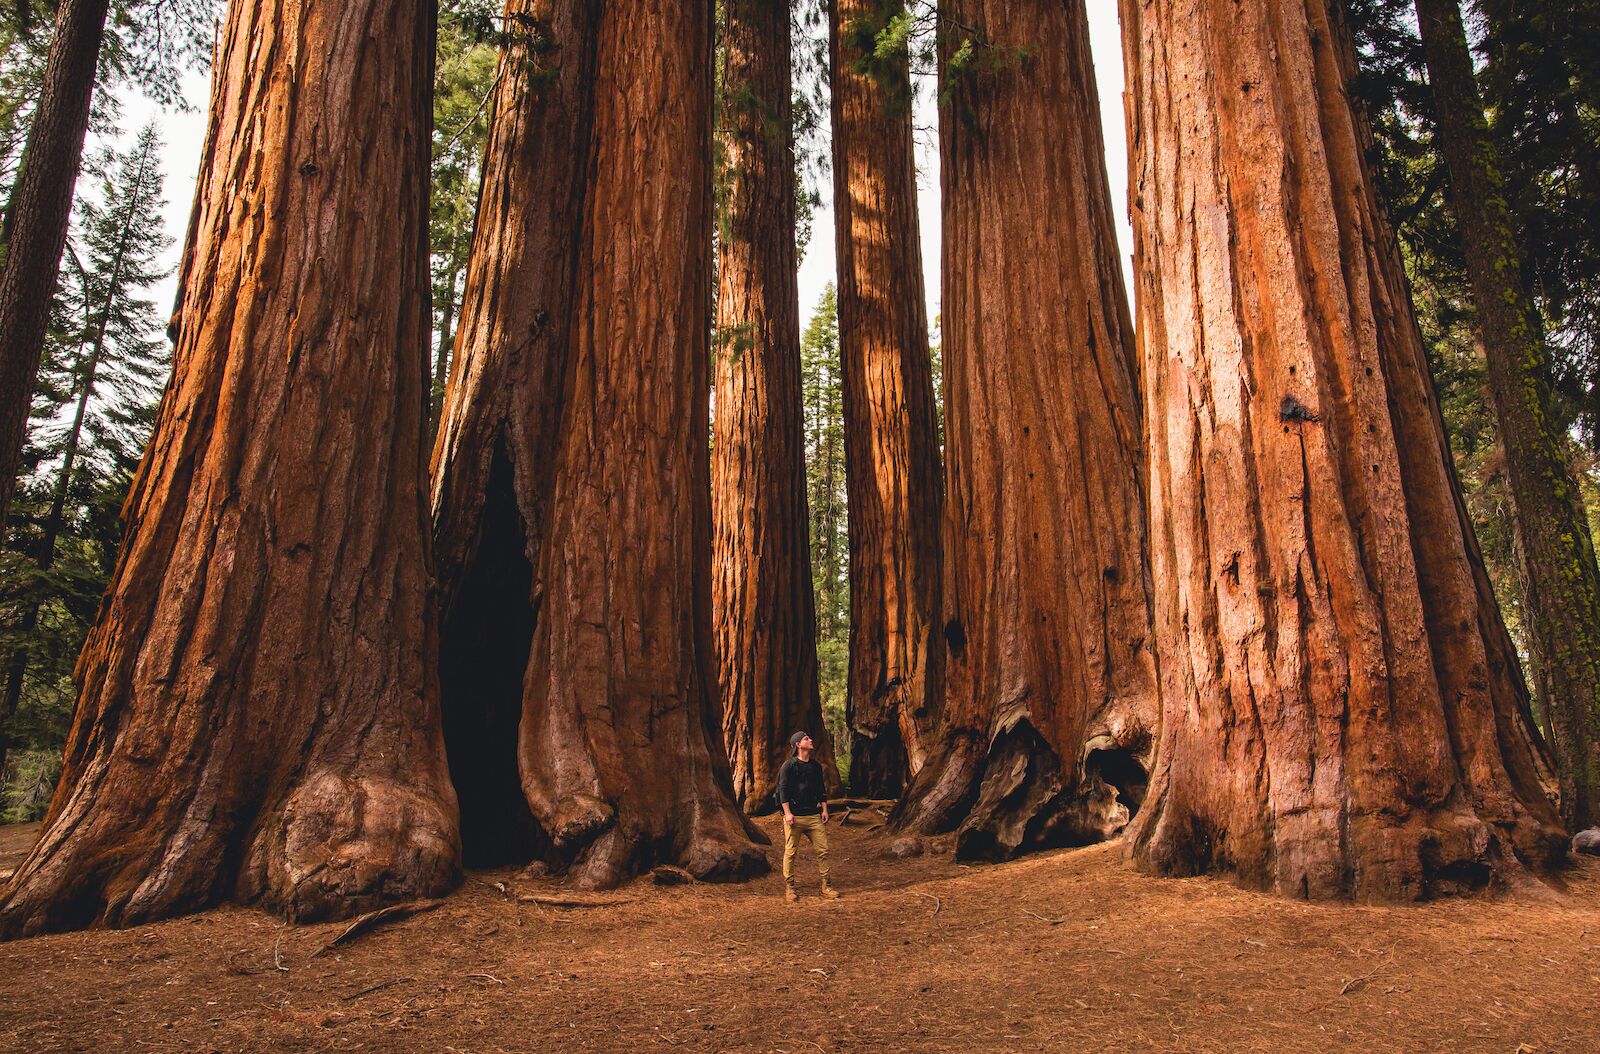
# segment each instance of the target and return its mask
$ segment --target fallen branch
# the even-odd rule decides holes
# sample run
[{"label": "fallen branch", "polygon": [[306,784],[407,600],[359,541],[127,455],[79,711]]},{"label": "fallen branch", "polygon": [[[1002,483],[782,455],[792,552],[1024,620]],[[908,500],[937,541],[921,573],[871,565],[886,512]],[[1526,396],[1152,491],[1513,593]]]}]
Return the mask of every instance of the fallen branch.
[{"label": "fallen branch", "polygon": [[352,1001],[361,997],[395,985],[415,981],[410,976],[388,980],[343,997],[343,1001]]},{"label": "fallen branch", "polygon": [[942,901],[935,895],[914,890],[905,891],[911,895],[921,896],[934,901],[935,907],[929,918],[937,916],[942,909]]},{"label": "fallen branch", "polygon": [[565,896],[534,894],[522,894],[516,898],[518,902],[557,907],[584,908],[613,906],[636,902],[637,897],[615,898],[584,898]]},{"label": "fallen branch", "polygon": [[504,985],[504,981],[488,973],[470,973],[463,976],[470,979],[484,979],[494,983]]},{"label": "fallen branch", "polygon": [[1058,918],[1054,919],[1046,917],[1030,910],[1025,910],[1025,914],[1051,925],[1059,925],[1067,921],[1067,917]]},{"label": "fallen branch", "polygon": [[319,956],[335,947],[348,943],[382,925],[433,910],[442,904],[443,900],[427,900],[389,906],[360,916],[338,935],[313,954],[313,958]]}]

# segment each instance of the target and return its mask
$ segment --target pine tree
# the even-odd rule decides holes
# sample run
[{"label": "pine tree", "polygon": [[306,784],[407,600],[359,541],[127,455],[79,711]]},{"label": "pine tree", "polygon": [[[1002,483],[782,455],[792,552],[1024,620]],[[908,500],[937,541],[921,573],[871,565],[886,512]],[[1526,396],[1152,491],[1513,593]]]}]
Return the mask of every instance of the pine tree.
[{"label": "pine tree", "polygon": [[825,288],[801,338],[802,390],[804,401],[807,501],[810,523],[811,569],[816,608],[819,685],[823,712],[843,778],[848,781],[849,730],[845,715],[845,694],[847,689],[850,600],[848,573],[848,521],[842,393],[838,339],[836,287],[830,282]]},{"label": "pine tree", "polygon": [[490,18],[469,0],[442,6],[439,19],[434,94],[432,180],[429,216],[434,324],[432,387],[430,395],[430,436],[436,426],[442,404],[476,214],[489,114],[488,98],[497,80],[497,55]]},{"label": "pine tree", "polygon": [[[119,506],[147,438],[170,364],[161,313],[147,294],[166,274],[159,259],[171,243],[162,225],[161,142],[153,124],[145,127],[125,153],[110,152],[97,167],[105,171],[96,201],[84,202],[79,253],[59,309],[56,339],[51,340],[36,402],[35,429],[29,445],[44,455],[27,492],[34,515],[24,531],[27,558],[17,581],[6,583],[14,622],[6,651],[1,722],[9,722],[18,711],[33,666],[58,704],[62,657],[75,656],[106,580],[108,544],[85,535],[85,529],[105,524],[104,510]],[[10,738],[0,722],[0,765],[2,771]],[[64,609],[52,618],[51,605]]]}]

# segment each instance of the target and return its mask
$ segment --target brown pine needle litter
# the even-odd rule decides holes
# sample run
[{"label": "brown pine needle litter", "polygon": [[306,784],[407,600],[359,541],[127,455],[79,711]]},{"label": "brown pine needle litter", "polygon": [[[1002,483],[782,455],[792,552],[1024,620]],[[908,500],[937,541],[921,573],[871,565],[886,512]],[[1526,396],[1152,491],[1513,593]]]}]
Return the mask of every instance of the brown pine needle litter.
[{"label": "brown pine needle litter", "polygon": [[[0,1052],[139,1051],[476,1051],[908,1052],[1017,1051],[1219,1054],[1600,1054],[1590,1015],[1600,982],[1600,861],[1586,860],[1565,874],[1563,890],[1548,898],[1482,898],[1400,906],[1306,904],[1243,891],[1216,879],[1159,880],[1132,871],[1116,845],[1052,852],[1001,865],[957,866],[937,846],[911,860],[884,859],[888,838],[835,824],[831,865],[842,900],[821,899],[811,856],[800,857],[800,904],[785,905],[776,874],[752,883],[657,885],[648,875],[622,890],[595,894],[507,870],[477,873],[434,909],[386,919],[334,944],[352,922],[293,927],[257,910],[230,908],[130,930],[77,933],[0,944]],[[0,868],[26,850],[29,829],[0,828]]]}]

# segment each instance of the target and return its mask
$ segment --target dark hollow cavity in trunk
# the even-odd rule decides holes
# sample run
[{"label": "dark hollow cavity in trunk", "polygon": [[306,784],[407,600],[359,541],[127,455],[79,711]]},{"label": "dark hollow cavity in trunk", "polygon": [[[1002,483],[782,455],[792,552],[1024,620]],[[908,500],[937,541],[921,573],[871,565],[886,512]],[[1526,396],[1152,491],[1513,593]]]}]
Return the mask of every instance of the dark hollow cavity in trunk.
[{"label": "dark hollow cavity in trunk", "polygon": [[526,531],[515,501],[510,462],[502,445],[496,446],[488,479],[479,537],[444,621],[440,672],[445,743],[451,774],[461,808],[464,864],[473,868],[521,864],[543,854],[549,845],[528,807],[521,788],[517,751],[524,681],[536,615],[529,603],[534,573],[525,553]]}]

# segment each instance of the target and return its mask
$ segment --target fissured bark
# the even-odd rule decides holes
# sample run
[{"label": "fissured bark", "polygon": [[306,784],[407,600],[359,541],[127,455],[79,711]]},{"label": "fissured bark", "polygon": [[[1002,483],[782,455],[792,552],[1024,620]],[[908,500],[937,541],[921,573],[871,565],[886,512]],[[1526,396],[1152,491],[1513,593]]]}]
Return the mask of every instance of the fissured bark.
[{"label": "fissured bark", "polygon": [[[942,304],[946,450],[944,724],[896,816],[897,826],[932,832],[955,828],[957,856],[999,858],[1050,845],[1098,841],[1119,831],[1142,800],[1153,730],[1159,715],[1141,477],[1141,421],[1133,337],[1119,265],[1085,11],[1081,2],[955,0],[940,9],[952,29],[944,34],[942,127],[944,274]],[[948,60],[969,38],[982,59],[958,75]]]},{"label": "fissured bark", "polygon": [[1394,242],[1378,211],[1365,161],[1366,133],[1346,94],[1354,57],[1325,0],[1238,5],[1224,0],[1125,0],[1121,8],[1128,82],[1133,206],[1151,474],[1151,544],[1165,717],[1148,802],[1128,833],[1134,861],[1159,873],[1231,872],[1244,884],[1302,897],[1416,898],[1518,877],[1558,857],[1563,841],[1521,726],[1524,686],[1464,511]]},{"label": "fissured bark", "polygon": [[835,0],[830,15],[832,110],[839,332],[845,424],[851,618],[846,716],[852,734],[851,787],[857,794],[894,797],[925,760],[928,737],[938,721],[942,643],[939,619],[942,490],[921,261],[908,56],[876,56],[876,37],[905,6],[900,0]]},{"label": "fissured bark", "polygon": [[468,270],[456,355],[435,455],[434,515],[447,600],[443,665],[446,732],[471,855],[540,855],[591,887],[614,885],[662,860],[679,861],[701,878],[737,878],[765,871],[765,859],[733,800],[717,717],[709,584],[708,375],[710,200],[710,26],[708,5],[632,0],[601,7],[578,1],[519,3],[511,23],[530,30],[506,59],[494,110],[477,231]]},{"label": "fissured bark", "polygon": [[396,899],[438,894],[458,879],[457,816],[439,733],[422,468],[428,317],[426,229],[432,26],[425,7],[403,0],[318,0],[290,9],[243,0],[230,7],[215,70],[210,125],[183,272],[172,381],[125,511],[129,527],[113,582],[77,669],[81,692],[58,789],[40,839],[7,890],[0,927],[8,935],[94,924],[129,925],[230,899],[262,903],[298,921],[334,917]]},{"label": "fissured bark", "polygon": [[723,9],[720,157],[727,186],[718,247],[714,356],[715,436],[712,451],[713,538],[712,593],[724,743],[729,756],[735,800],[749,813],[767,808],[794,731],[810,731],[831,784],[837,786],[832,746],[823,721],[818,687],[815,604],[810,567],[805,476],[796,249],[789,5],[783,0],[728,0]]}]

